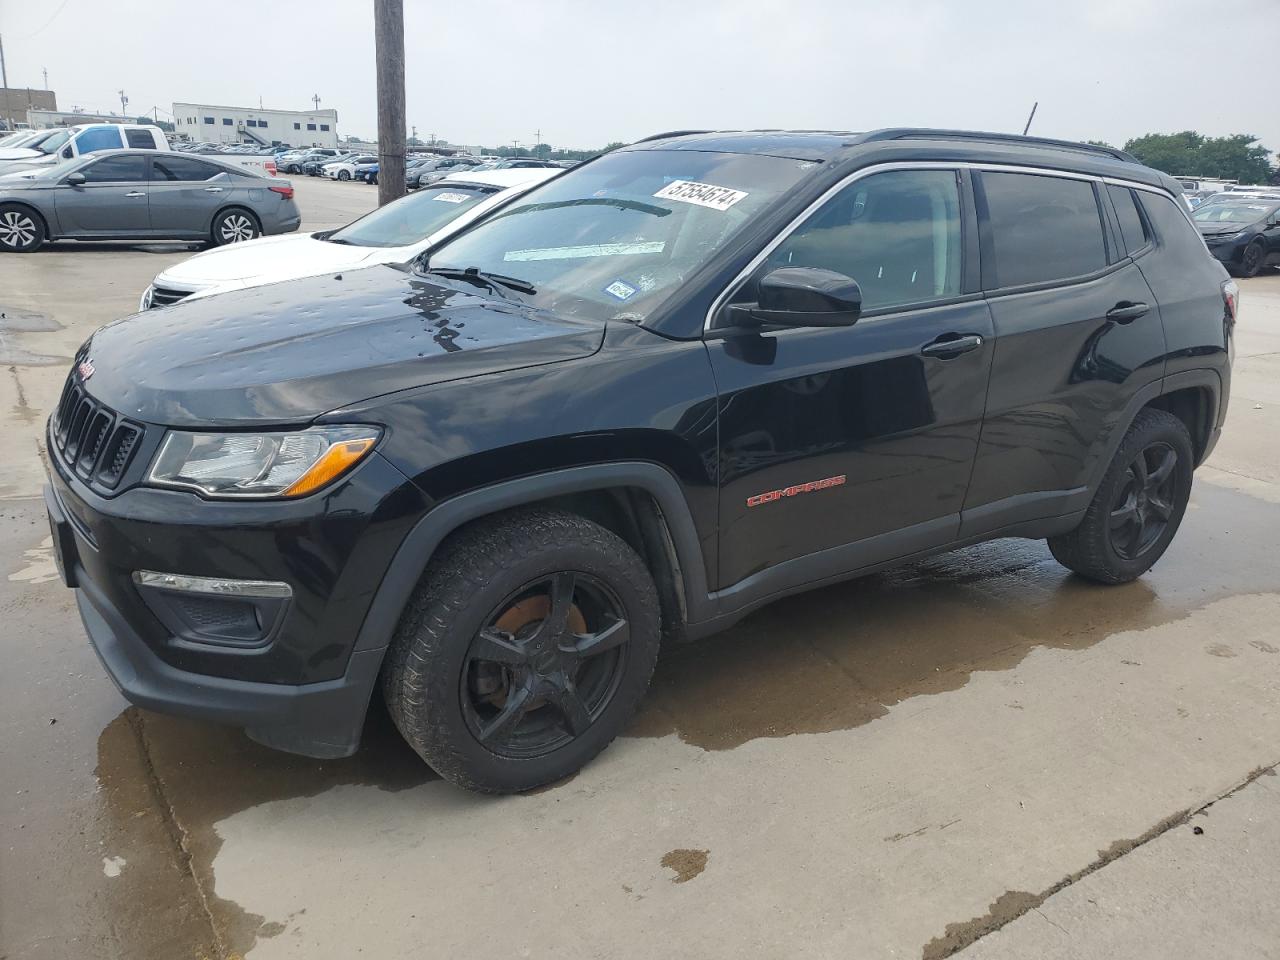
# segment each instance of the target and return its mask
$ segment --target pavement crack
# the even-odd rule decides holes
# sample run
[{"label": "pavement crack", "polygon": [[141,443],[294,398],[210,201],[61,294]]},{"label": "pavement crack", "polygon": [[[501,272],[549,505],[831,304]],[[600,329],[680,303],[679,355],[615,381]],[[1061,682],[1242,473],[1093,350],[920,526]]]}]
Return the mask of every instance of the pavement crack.
[{"label": "pavement crack", "polygon": [[174,848],[175,855],[191,879],[202,911],[208,923],[211,937],[219,957],[225,958],[229,956],[228,948],[219,930],[211,907],[210,900],[196,872],[186,831],[178,818],[163,781],[152,761],[149,741],[141,715],[136,708],[129,708],[125,714],[138,746],[145,777],[155,798],[165,830]]},{"label": "pavement crack", "polygon": [[1052,926],[1058,929],[1065,935],[1069,935],[1068,931],[1059,924],[1050,918],[1038,907],[1034,910],[1039,916]]},{"label": "pavement crack", "polygon": [[992,903],[985,915],[966,921],[947,925],[943,934],[924,945],[921,960],[942,960],[955,954],[1027,913],[1034,910],[1059,929],[1063,929],[1038,910],[1048,899],[1060,891],[1173,829],[1186,823],[1194,816],[1202,814],[1215,804],[1234,795],[1262,776],[1274,775],[1280,765],[1278,761],[1254,769],[1239,783],[1197,808],[1188,808],[1166,817],[1135,839],[1117,840],[1107,848],[1098,852],[1098,857],[1084,868],[1066,877],[1039,893],[1011,890],[1003,894]]}]

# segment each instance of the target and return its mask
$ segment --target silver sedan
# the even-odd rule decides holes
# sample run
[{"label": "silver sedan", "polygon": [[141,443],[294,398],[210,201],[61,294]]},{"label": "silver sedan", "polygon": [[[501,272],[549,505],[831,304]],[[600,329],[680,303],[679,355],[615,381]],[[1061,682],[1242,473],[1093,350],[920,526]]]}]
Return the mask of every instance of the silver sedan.
[{"label": "silver sedan", "polygon": [[218,245],[297,230],[301,218],[288,180],[267,177],[209,158],[152,150],[118,150],[95,153],[38,171],[21,171],[0,177],[0,252],[31,252],[50,240],[69,239],[84,240],[161,239],[207,241]]}]

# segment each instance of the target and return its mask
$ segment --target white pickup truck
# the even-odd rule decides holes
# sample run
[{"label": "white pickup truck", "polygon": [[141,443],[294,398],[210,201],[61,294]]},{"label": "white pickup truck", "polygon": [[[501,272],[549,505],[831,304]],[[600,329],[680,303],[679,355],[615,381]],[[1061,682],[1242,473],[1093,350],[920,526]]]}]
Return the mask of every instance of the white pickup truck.
[{"label": "white pickup truck", "polygon": [[[125,148],[136,149],[170,150],[170,146],[163,131],[158,126],[137,124],[93,123],[52,129],[16,148],[0,149],[0,175],[54,164],[94,151]],[[218,154],[218,160],[267,176],[276,176],[276,168],[273,156]]]}]

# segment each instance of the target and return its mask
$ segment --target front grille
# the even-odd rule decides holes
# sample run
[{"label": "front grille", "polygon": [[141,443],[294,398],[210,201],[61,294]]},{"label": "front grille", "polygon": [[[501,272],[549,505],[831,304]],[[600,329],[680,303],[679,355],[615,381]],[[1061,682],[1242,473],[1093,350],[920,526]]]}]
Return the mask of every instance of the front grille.
[{"label": "front grille", "polygon": [[119,484],[143,435],[143,427],[123,419],[109,408],[88,395],[73,370],[67,381],[55,415],[52,436],[56,450],[68,468],[85,480],[113,490]]},{"label": "front grille", "polygon": [[190,291],[184,291],[152,285],[150,307],[155,308],[166,306],[176,303],[190,296]]}]

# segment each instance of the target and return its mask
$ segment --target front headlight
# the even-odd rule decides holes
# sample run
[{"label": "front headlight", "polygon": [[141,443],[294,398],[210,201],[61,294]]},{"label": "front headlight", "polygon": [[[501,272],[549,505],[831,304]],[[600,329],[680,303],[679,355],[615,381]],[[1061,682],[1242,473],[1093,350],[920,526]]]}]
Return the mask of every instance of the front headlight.
[{"label": "front headlight", "polygon": [[194,433],[169,431],[147,477],[151,485],[194,490],[210,498],[294,498],[310,494],[348,472],[374,447],[380,433],[377,428],[366,426],[326,426],[291,432],[269,433]]}]

